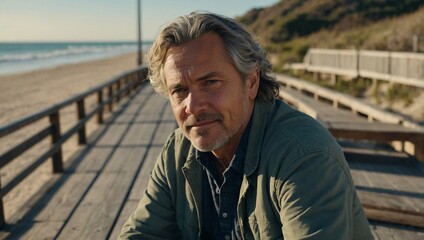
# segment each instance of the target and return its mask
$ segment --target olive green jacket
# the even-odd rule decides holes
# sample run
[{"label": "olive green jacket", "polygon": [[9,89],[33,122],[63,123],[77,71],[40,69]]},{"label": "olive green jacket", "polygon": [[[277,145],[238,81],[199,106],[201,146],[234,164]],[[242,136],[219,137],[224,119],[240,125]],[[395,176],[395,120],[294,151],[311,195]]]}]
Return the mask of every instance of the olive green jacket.
[{"label": "olive green jacket", "polygon": [[[237,206],[240,228],[245,239],[372,239],[369,226],[356,192],[349,168],[340,147],[328,132],[315,120],[291,108],[279,100],[272,103],[255,102],[252,124],[245,160],[245,169]],[[124,225],[120,239],[199,239],[202,222],[202,166],[195,160],[195,149],[178,128],[168,139],[151,174],[147,189],[137,208]]]}]

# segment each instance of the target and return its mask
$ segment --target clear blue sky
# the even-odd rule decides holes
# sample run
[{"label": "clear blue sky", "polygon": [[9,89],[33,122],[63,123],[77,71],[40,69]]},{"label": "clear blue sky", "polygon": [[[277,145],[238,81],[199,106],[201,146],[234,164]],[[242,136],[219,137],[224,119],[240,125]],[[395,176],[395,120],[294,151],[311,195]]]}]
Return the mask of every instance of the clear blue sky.
[{"label": "clear blue sky", "polygon": [[[102,41],[137,40],[136,19],[136,12],[137,0],[0,0],[0,41]],[[269,6],[275,4],[279,0],[149,0],[142,0],[142,30],[143,40],[153,40],[162,25],[179,16],[198,10],[215,12],[231,17],[240,16],[252,8]]]}]

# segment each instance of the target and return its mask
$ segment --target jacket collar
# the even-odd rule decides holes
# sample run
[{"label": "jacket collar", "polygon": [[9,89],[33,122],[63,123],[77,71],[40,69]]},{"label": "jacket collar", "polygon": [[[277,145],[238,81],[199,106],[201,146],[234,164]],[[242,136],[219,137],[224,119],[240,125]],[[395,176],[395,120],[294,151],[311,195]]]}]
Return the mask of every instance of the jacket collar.
[{"label": "jacket collar", "polygon": [[253,174],[258,166],[261,152],[262,144],[269,117],[269,112],[272,107],[275,103],[275,102],[270,103],[266,103],[256,100],[254,110],[252,116],[252,125],[247,146],[244,171],[246,176]]},{"label": "jacket collar", "polygon": [[[188,149],[188,154],[185,158],[186,160],[182,168],[183,175],[187,181],[192,193],[192,197],[186,196],[189,203],[196,211],[198,226],[199,231],[202,225],[201,218],[202,220],[202,210],[201,212],[202,206],[202,179],[203,169],[202,165],[197,162],[195,154],[195,148],[190,144],[189,151]],[[189,142],[188,138],[184,140]],[[199,238],[200,236],[200,230],[199,232]]]}]

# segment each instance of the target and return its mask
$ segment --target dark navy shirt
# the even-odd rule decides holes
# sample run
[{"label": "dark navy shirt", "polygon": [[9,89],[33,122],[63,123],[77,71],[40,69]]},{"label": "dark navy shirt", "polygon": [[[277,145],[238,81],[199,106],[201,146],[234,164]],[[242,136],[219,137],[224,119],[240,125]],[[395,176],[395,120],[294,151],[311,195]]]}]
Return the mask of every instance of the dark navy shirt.
[{"label": "dark navy shirt", "polygon": [[242,239],[239,226],[237,220],[237,206],[243,175],[245,156],[250,128],[250,122],[243,134],[236,152],[229,166],[224,172],[222,178],[218,170],[215,156],[210,152],[204,152],[196,151],[196,158],[204,168],[202,189],[203,193],[202,210],[203,214],[202,221],[202,239]]}]

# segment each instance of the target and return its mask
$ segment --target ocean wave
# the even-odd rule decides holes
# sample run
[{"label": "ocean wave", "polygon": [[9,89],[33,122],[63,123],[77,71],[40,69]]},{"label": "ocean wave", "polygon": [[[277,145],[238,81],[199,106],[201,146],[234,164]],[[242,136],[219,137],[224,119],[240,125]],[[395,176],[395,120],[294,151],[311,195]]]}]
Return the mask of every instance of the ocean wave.
[{"label": "ocean wave", "polygon": [[35,50],[23,52],[0,54],[0,63],[29,61],[41,59],[48,59],[60,57],[65,57],[75,55],[80,55],[102,53],[110,53],[117,52],[115,53],[123,52],[127,52],[135,50],[135,45],[131,44],[124,44],[120,45],[73,45],[69,45],[65,48],[61,49],[43,50]]}]

